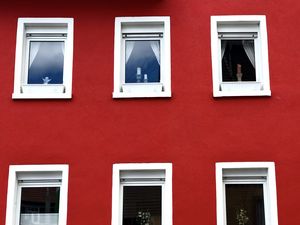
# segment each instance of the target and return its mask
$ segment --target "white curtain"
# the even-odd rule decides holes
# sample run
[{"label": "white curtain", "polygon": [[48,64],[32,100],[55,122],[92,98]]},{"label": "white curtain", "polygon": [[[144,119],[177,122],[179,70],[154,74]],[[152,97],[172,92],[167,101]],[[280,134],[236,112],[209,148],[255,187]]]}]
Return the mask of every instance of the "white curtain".
[{"label": "white curtain", "polygon": [[58,225],[58,213],[42,213],[44,214],[37,213],[33,213],[31,214],[21,214],[20,217],[20,225]]},{"label": "white curtain", "polygon": [[254,47],[254,43],[253,41],[249,41],[243,40],[243,47],[250,61],[254,68],[255,68],[255,56]]},{"label": "white curtain", "polygon": [[29,66],[30,68],[32,64],[37,55],[38,51],[39,51],[41,42],[31,42],[30,47],[30,59]]},{"label": "white curtain", "polygon": [[134,48],[135,42],[133,41],[126,41],[125,48],[125,62],[127,63],[130,57],[130,55],[131,55]]},{"label": "white curtain", "polygon": [[152,49],[159,64],[160,66],[160,45],[159,41],[150,41],[150,44]]},{"label": "white curtain", "polygon": [[225,51],[227,45],[227,41],[222,41],[223,44],[221,46],[221,59],[223,59]]},{"label": "white curtain", "polygon": [[56,44],[57,47],[53,48],[50,47],[52,47],[49,42],[31,42],[30,49],[30,57],[29,66],[30,68],[37,55],[40,50],[42,54],[46,54],[44,53],[47,52],[51,51],[54,53],[62,53],[64,56],[65,50],[65,42],[61,42],[57,43]]},{"label": "white curtain", "polygon": [[65,42],[61,42],[61,47],[63,56],[65,53]]}]

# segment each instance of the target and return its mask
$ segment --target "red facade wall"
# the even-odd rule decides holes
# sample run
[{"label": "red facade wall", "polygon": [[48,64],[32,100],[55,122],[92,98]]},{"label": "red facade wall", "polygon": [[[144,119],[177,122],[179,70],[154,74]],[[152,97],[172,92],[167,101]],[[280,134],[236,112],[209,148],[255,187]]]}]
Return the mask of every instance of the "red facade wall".
[{"label": "red facade wall", "polygon": [[[5,225],[6,200],[8,169],[9,164],[41,164],[66,163],[70,165],[68,219],[68,225],[109,225],[111,218],[111,190],[112,164],[124,162],[173,162],[173,171],[174,225],[191,224],[216,224],[215,183],[215,162],[228,161],[274,161],[276,166],[279,220],[279,224],[298,224],[297,213],[297,204],[300,198],[298,174],[300,167],[299,138],[300,126],[300,75],[299,58],[300,54],[298,13],[300,9],[300,3],[295,0],[278,1],[258,0],[231,1],[223,0],[208,1],[192,0],[187,1],[175,0],[124,1],[120,0],[102,1],[90,0],[75,2],[70,0],[45,2],[35,0],[19,1],[0,3],[0,154],[0,225]],[[12,100],[17,17],[73,17],[75,27],[73,89],[73,100]],[[173,98],[155,99],[112,99],[113,81],[113,52],[114,18],[118,16],[161,16],[171,16],[172,86]],[[271,88],[272,97],[212,98],[212,89],[210,42],[210,15],[267,15]]]}]

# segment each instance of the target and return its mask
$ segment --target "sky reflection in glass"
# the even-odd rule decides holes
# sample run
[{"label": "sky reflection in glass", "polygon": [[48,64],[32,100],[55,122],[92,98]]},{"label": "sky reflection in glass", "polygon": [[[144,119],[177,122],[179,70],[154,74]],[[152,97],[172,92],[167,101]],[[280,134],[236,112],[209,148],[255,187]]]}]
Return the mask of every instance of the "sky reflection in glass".
[{"label": "sky reflection in glass", "polygon": [[63,82],[64,53],[64,41],[31,41],[29,48],[28,84],[62,84]]},{"label": "sky reflection in glass", "polygon": [[160,82],[160,40],[139,40],[137,41],[126,41],[125,52],[125,58],[126,62],[125,71],[125,83],[135,83],[156,82]]}]

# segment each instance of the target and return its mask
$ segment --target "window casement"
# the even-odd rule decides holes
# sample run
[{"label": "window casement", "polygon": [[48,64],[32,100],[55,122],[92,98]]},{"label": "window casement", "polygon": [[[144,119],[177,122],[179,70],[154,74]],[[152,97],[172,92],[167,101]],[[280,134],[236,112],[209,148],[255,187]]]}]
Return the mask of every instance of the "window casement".
[{"label": "window casement", "polygon": [[149,224],[156,225],[172,225],[172,163],[131,163],[127,164],[113,164],[113,177],[112,200],[112,225],[125,225],[138,224],[145,225]]},{"label": "window casement", "polygon": [[268,47],[267,38],[266,17],[262,15],[252,15],[248,16],[211,16],[211,43],[213,86],[213,97],[232,96],[270,96],[271,94],[269,76]]},{"label": "window casement", "polygon": [[170,48],[170,17],[117,17],[115,20],[115,41],[114,64],[114,85],[113,98],[153,97],[171,97],[171,83]]},{"label": "window casement", "polygon": [[73,50],[73,18],[19,18],[18,21],[17,36],[14,86],[13,99],[48,99],[62,98],[67,99],[72,97],[72,72]]},{"label": "window casement", "polygon": [[11,165],[9,168],[9,173],[7,198],[6,225],[66,225],[67,215],[67,205],[68,183],[68,165]]},{"label": "window casement", "polygon": [[217,206],[217,225],[233,225],[237,224],[242,225],[252,224],[261,225],[278,225],[277,212],[276,182],[275,177],[275,166],[273,162],[228,162],[224,163],[216,163],[216,184]]}]

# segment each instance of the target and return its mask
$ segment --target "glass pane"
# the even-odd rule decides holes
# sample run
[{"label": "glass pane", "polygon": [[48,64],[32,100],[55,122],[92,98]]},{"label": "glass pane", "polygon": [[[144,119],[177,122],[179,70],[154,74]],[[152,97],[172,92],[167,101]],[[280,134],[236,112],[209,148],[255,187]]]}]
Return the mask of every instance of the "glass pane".
[{"label": "glass pane", "polygon": [[123,225],[161,225],[161,186],[124,186],[123,193]]},{"label": "glass pane", "polygon": [[160,82],[160,40],[146,40],[144,41],[126,41],[125,52],[125,83],[139,83],[156,82]]},{"label": "glass pane", "polygon": [[231,81],[256,81],[255,63],[254,40],[221,40],[221,46],[222,68],[222,82]]},{"label": "glass pane", "polygon": [[21,191],[21,208],[20,221],[20,225],[34,225],[32,224],[41,225],[58,225],[59,204],[60,188],[58,187],[23,187]]},{"label": "glass pane", "polygon": [[64,41],[57,41],[53,42],[47,41],[31,41],[29,48],[28,84],[62,84],[63,82],[64,53]]},{"label": "glass pane", "polygon": [[265,225],[264,203],[263,194],[263,184],[226,184],[226,207],[227,225]]}]

